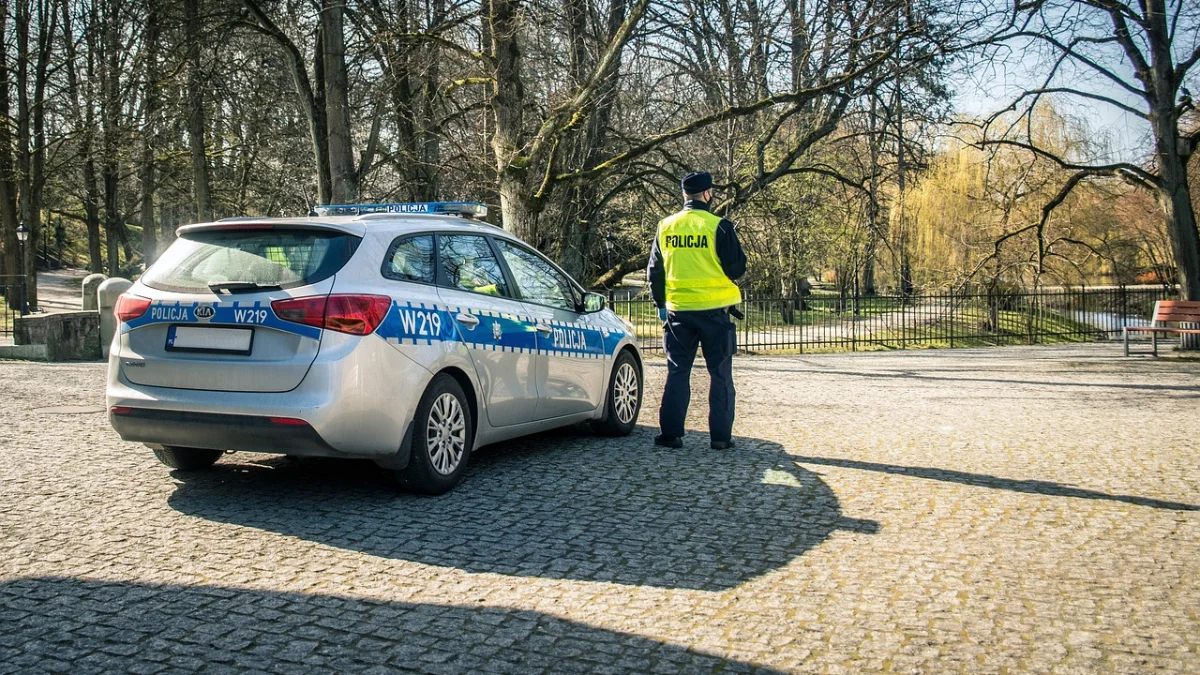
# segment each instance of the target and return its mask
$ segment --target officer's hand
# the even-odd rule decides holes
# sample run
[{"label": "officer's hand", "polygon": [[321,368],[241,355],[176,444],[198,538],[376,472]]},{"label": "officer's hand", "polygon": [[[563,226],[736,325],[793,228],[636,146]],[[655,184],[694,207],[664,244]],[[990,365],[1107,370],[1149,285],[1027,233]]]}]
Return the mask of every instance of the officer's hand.
[{"label": "officer's hand", "polygon": [[659,307],[658,310],[658,315],[661,323],[666,323],[667,319],[667,309]]}]

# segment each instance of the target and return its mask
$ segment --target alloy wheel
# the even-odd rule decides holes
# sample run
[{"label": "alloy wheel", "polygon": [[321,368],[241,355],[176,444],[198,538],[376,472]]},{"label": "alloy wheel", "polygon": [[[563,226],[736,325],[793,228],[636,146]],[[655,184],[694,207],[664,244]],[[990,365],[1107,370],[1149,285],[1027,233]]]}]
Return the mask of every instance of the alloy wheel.
[{"label": "alloy wheel", "polygon": [[639,382],[635,368],[631,363],[625,362],[619,367],[614,385],[614,405],[617,418],[623,425],[632,422],[637,413],[639,390]]},{"label": "alloy wheel", "polygon": [[426,437],[428,454],[433,468],[442,475],[451,475],[462,460],[466,445],[466,420],[462,405],[452,393],[443,393],[434,402],[429,412]]}]

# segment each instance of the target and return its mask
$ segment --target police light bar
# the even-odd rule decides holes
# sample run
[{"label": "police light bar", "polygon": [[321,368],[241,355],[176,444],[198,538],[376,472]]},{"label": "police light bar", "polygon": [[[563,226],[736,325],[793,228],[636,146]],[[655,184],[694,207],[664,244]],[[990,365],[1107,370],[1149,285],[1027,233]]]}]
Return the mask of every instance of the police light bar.
[{"label": "police light bar", "polygon": [[422,202],[418,203],[390,203],[326,205],[312,207],[319,216],[349,216],[381,213],[402,214],[456,215],[472,218],[482,218],[487,216],[487,206],[477,202]]}]

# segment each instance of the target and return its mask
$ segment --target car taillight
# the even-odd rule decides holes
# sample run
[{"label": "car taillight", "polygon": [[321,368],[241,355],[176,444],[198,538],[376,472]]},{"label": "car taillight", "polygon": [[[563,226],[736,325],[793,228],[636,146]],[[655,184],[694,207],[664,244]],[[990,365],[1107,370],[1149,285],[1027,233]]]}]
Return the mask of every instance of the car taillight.
[{"label": "car taillight", "polygon": [[386,296],[366,295],[325,295],[272,301],[272,308],[276,315],[283,320],[356,335],[367,335],[375,331],[387,314],[391,305],[391,298]]},{"label": "car taillight", "polygon": [[327,301],[327,296],[315,296],[272,301],[271,305],[276,316],[283,320],[323,328],[325,323],[325,312]]},{"label": "car taillight", "polygon": [[140,296],[128,294],[122,294],[118,298],[114,308],[116,317],[122,322],[127,322],[138,318],[144,315],[151,304],[151,300]]}]

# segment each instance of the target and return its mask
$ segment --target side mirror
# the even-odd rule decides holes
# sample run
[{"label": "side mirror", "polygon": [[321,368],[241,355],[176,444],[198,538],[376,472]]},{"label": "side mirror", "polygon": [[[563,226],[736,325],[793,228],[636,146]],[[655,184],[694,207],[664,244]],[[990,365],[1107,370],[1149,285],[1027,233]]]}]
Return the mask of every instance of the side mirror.
[{"label": "side mirror", "polygon": [[606,300],[604,296],[597,293],[589,292],[584,294],[584,313],[593,313],[601,311],[606,307]]}]

